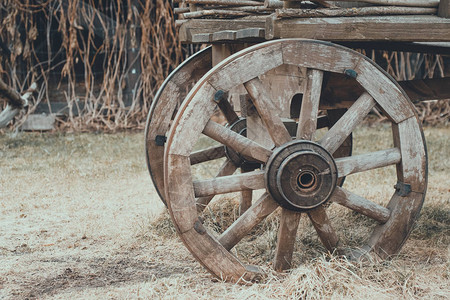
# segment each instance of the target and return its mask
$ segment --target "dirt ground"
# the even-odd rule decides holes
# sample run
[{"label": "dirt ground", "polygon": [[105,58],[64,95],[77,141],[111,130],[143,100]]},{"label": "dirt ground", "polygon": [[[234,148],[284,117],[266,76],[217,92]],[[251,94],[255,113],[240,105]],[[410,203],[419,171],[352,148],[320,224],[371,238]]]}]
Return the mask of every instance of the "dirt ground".
[{"label": "dirt ground", "polygon": [[[449,246],[450,224],[450,177],[448,171],[450,167],[450,127],[433,129],[426,128],[430,166],[429,186],[426,203],[417,226],[399,256],[388,262],[356,265],[335,257],[315,254],[285,277],[271,275],[262,282],[249,287],[216,281],[187,251],[174,233],[168,219],[168,214],[158,197],[146,169],[142,133],[96,134],[66,134],[8,133],[0,135],[0,299],[207,299],[213,298],[244,299],[352,298],[403,299],[407,298],[450,299],[450,250]],[[366,128],[359,135],[361,141],[377,136],[377,130]]]}]

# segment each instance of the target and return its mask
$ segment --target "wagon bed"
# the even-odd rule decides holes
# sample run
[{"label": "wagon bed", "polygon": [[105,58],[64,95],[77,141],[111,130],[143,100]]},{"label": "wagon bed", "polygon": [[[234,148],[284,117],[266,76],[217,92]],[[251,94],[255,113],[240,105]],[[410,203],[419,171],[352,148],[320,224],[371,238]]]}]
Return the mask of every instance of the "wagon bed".
[{"label": "wagon bed", "polygon": [[[440,5],[442,12],[436,7],[403,7],[408,15],[401,14],[395,15],[382,15],[388,13],[392,6],[384,6],[388,10],[371,13],[376,15],[361,16],[361,9],[373,9],[373,7],[332,9],[328,8],[306,9],[281,9],[277,8],[263,12],[271,14],[265,15],[253,15],[236,17],[218,14],[210,14],[201,17],[199,12],[209,11],[214,12],[206,7],[195,6],[195,12],[181,13],[186,10],[179,10],[181,18],[186,15],[188,19],[177,20],[181,41],[187,43],[251,42],[284,38],[300,38],[317,39],[338,42],[346,41],[383,42],[450,42],[450,22],[448,8],[445,12],[446,1],[441,1]],[[333,11],[349,11],[348,16],[342,17],[321,17],[320,10]],[[417,11],[427,12],[427,14],[416,14]],[[224,8],[220,10],[223,14],[229,8]],[[199,17],[195,17],[192,13],[197,13]],[[234,6],[232,12],[239,8]]]}]

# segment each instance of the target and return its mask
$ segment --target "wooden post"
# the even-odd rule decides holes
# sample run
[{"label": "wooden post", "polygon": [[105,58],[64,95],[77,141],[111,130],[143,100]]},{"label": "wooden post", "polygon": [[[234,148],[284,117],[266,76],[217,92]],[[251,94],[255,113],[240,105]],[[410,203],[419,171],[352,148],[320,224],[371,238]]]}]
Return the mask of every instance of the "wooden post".
[{"label": "wooden post", "polygon": [[450,18],[450,0],[440,0],[438,11],[438,16],[446,18]]}]

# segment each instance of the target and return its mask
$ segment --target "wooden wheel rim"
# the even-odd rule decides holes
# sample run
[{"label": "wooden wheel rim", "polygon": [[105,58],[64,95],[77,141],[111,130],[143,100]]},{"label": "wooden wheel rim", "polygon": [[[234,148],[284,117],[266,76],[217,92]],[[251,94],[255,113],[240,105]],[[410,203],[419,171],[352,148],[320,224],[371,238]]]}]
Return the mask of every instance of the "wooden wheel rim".
[{"label": "wooden wheel rim", "polygon": [[[188,87],[202,77],[212,67],[212,52],[211,47],[207,47],[191,56],[174,70],[165,80],[156,94],[152,102],[147,118],[145,134],[145,148],[147,165],[152,181],[159,196],[163,203],[167,206],[164,196],[164,174],[163,170],[164,150],[164,138],[170,128],[172,116],[174,116],[178,106],[183,97],[181,96]],[[161,136],[163,140],[161,140],[162,145],[158,145],[155,140],[157,136]]]},{"label": "wooden wheel rim", "polygon": [[[195,85],[186,98],[174,121],[168,137],[165,161],[165,193],[170,213],[179,235],[186,246],[191,252],[211,273],[220,278],[233,281],[243,279],[252,279],[259,270],[244,264],[227,250],[219,240],[205,229],[198,218],[190,168],[189,157],[195,142],[207,125],[215,106],[211,100],[218,90],[228,90],[234,86],[248,81],[282,64],[291,64],[328,72],[344,73],[348,70],[356,72],[358,81],[366,91],[352,107],[360,105],[356,109],[371,111],[366,105],[379,105],[393,123],[395,149],[378,154],[388,156],[390,161],[397,164],[397,175],[400,182],[409,186],[411,190],[406,196],[396,191],[392,197],[387,208],[373,213],[385,223],[375,228],[366,247],[382,257],[387,257],[398,252],[406,239],[421,208],[425,196],[427,172],[425,144],[421,127],[412,105],[405,94],[389,76],[369,59],[358,53],[340,46],[325,42],[297,39],[291,39],[267,42],[245,49],[231,56],[212,69]],[[343,189],[337,188],[334,202],[344,203],[352,197]],[[326,148],[332,147],[334,138],[329,137],[320,143]],[[341,170],[346,170],[347,175],[353,172],[343,167],[345,160],[336,163],[341,165]],[[320,213],[309,216],[314,225]],[[262,160],[271,154],[258,153]],[[332,249],[337,245],[336,241],[326,248]],[[351,112],[345,114],[351,117]]]}]

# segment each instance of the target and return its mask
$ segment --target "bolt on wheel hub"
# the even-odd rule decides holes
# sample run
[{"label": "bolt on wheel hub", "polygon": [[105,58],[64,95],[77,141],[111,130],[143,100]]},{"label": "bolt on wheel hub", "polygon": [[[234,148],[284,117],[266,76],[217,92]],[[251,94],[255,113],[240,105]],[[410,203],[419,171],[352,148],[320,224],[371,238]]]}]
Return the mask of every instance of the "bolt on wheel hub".
[{"label": "bolt on wheel hub", "polygon": [[325,203],[330,197],[336,187],[337,177],[337,169],[333,157],[321,146],[313,142],[301,140],[290,142],[276,149],[269,160],[266,167],[265,180],[267,189],[275,201],[285,208],[296,211],[305,211],[313,209]]}]

